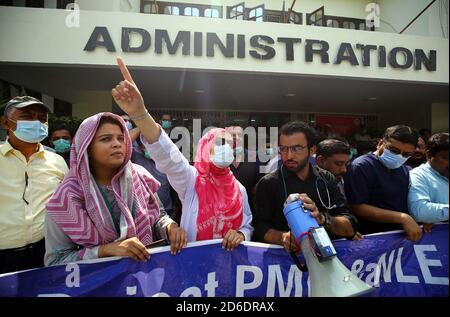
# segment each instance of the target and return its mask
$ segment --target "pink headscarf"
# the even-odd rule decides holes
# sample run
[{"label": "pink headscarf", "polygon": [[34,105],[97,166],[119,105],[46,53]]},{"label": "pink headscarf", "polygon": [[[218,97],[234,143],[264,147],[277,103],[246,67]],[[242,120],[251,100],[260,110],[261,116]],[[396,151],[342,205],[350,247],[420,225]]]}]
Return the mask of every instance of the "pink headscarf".
[{"label": "pink headscarf", "polygon": [[[152,226],[160,216],[158,204],[153,193],[157,191],[160,185],[144,168],[130,162],[132,149],[130,137],[124,121],[121,117],[111,113],[100,113],[84,120],[80,126],[74,138],[71,148],[70,163],[71,169],[46,205],[49,215],[67,235],[71,238],[74,243],[87,247],[91,247],[109,243],[119,238],[119,233],[116,232],[112,218],[100,191],[90,170],[88,154],[87,150],[99,126],[100,118],[105,117],[111,117],[117,120],[120,124],[123,132],[126,151],[123,164],[112,180],[112,186],[115,198],[126,222],[126,238],[137,237],[145,245],[152,243]],[[135,214],[131,215],[134,209]]]},{"label": "pink headscarf", "polygon": [[216,137],[225,135],[225,129],[211,129],[199,142],[194,166],[198,173],[195,184],[199,202],[199,210],[197,220],[197,241],[218,238],[223,238],[230,229],[238,230],[242,224],[243,214],[243,199],[238,182],[229,168],[217,168],[210,160],[210,152],[214,144]]}]

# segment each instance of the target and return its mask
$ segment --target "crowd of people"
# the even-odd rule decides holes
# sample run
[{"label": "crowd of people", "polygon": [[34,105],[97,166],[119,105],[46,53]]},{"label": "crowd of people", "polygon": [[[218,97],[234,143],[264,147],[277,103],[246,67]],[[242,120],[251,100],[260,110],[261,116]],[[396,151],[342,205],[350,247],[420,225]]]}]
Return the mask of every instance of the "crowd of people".
[{"label": "crowd of people", "polygon": [[[8,138],[0,147],[0,203],[0,274],[38,267],[111,256],[128,256],[137,261],[147,261],[150,256],[148,248],[162,240],[169,245],[171,253],[176,255],[190,242],[221,238],[223,248],[231,251],[243,241],[254,241],[282,245],[288,252],[299,251],[283,212],[284,203],[290,194],[297,194],[297,198],[332,238],[363,239],[365,234],[401,229],[405,231],[405,238],[415,242],[432,229],[432,223],[448,221],[449,134],[445,132],[428,135],[403,125],[388,127],[376,144],[364,129],[358,132],[354,146],[338,135],[331,134],[331,127],[327,127],[326,135],[304,122],[294,121],[286,123],[279,130],[278,145],[267,143],[267,154],[271,159],[265,164],[257,160],[249,160],[249,152],[243,145],[241,128],[233,124],[211,130],[200,139],[194,161],[189,162],[170,138],[171,116],[165,115],[157,122],[148,111],[141,94],[123,61],[119,57],[118,64],[124,79],[112,89],[112,96],[125,115],[103,112],[85,119],[75,133],[65,126],[55,126],[48,132],[49,107],[37,99],[27,96],[13,98],[2,109],[1,124],[8,132]],[[47,137],[51,152],[41,144]]]}]

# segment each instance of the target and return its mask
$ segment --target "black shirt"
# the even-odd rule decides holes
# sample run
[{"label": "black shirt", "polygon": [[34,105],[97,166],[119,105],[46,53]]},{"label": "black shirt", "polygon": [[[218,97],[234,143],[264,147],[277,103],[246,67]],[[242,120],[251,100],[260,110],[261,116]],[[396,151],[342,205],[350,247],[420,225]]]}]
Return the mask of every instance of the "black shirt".
[{"label": "black shirt", "polygon": [[[357,222],[355,217],[349,213],[349,209],[345,198],[339,190],[335,179],[333,175],[327,171],[310,165],[310,172],[307,179],[303,181],[294,173],[287,170],[283,166],[275,171],[265,176],[258,182],[256,190],[256,212],[253,219],[254,235],[255,241],[265,242],[264,236],[269,229],[274,229],[280,231],[289,231],[288,223],[283,213],[284,203],[287,197],[292,193],[305,193],[314,201],[320,212],[326,213],[327,209],[322,205],[317,192],[318,187],[321,198],[326,207],[333,207],[328,211],[331,216],[346,216],[351,222],[356,230]],[[286,186],[286,193],[283,184],[283,175]],[[328,201],[327,186],[329,193],[331,202]]]},{"label": "black shirt", "polygon": [[243,161],[239,164],[237,168],[232,164],[230,165],[230,169],[235,177],[245,188],[247,192],[249,204],[251,208],[253,214],[255,210],[253,189],[256,185],[260,179],[259,166],[260,165],[258,161],[254,162],[248,162],[248,156],[246,155]]}]

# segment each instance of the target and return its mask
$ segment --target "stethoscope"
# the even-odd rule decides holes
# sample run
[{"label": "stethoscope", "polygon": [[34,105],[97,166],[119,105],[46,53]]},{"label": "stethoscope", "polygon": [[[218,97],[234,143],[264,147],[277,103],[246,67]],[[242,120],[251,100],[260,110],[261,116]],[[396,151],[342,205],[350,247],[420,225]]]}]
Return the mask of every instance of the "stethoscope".
[{"label": "stethoscope", "polygon": [[[315,185],[318,197],[323,207],[327,209],[327,213],[330,209],[332,209],[336,207],[336,205],[331,206],[331,201],[328,187],[327,182],[319,173],[316,178]],[[306,264],[302,264],[296,255],[295,251],[291,248],[289,252],[290,255],[297,267],[303,272],[309,271],[307,270]],[[322,181],[325,185],[326,192],[327,194],[328,203],[326,206],[324,203],[321,195],[319,189],[319,181]],[[287,188],[284,177],[283,168],[283,164],[280,168],[284,189],[286,199],[287,201],[288,196],[287,192]],[[291,235],[290,241],[292,241],[292,231],[290,231],[290,235]]]},{"label": "stethoscope", "polygon": [[[318,174],[315,181],[315,185],[317,194],[320,201],[323,207],[328,211],[336,207],[336,205],[331,205],[331,200],[327,181],[319,174]],[[319,181],[321,181],[324,183],[327,196],[327,205],[325,205],[319,190]],[[286,200],[288,196],[287,192],[287,189],[284,176],[283,169],[283,164],[280,168],[284,189]]]}]

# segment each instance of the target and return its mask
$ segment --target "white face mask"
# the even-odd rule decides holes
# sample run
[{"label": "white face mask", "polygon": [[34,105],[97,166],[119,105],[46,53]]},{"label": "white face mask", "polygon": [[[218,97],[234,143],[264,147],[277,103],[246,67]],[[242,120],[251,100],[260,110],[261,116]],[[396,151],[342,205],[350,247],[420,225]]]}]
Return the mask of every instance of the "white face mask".
[{"label": "white face mask", "polygon": [[216,166],[220,168],[225,168],[227,167],[234,161],[233,150],[229,144],[224,144],[226,145],[214,146],[214,154],[212,159],[212,163]]}]

